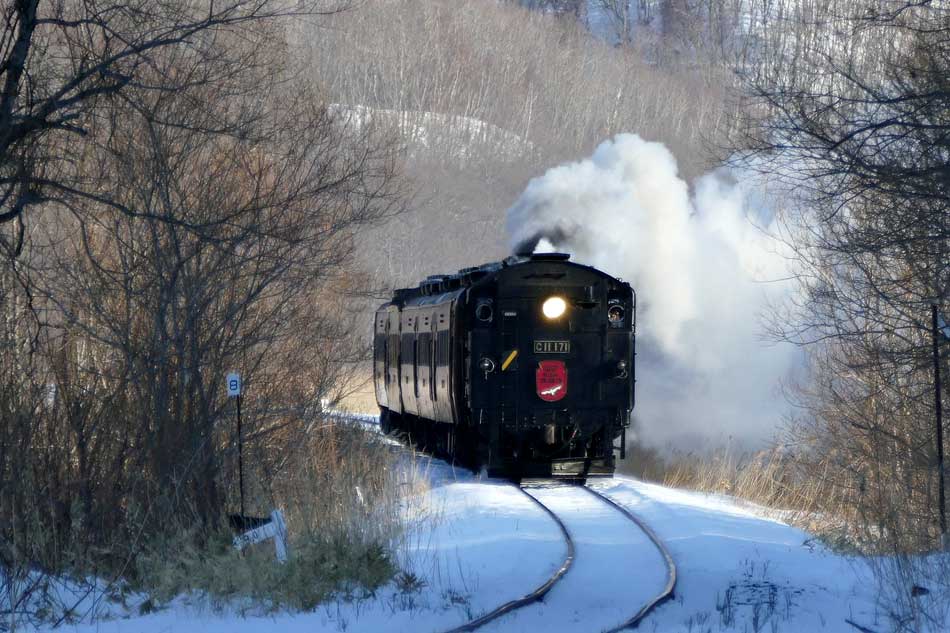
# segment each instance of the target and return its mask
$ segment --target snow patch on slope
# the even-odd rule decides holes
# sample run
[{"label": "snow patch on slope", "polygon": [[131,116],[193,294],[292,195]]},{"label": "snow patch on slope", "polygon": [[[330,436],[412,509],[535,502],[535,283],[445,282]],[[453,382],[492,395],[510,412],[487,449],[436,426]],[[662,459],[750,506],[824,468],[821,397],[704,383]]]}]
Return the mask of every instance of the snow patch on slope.
[{"label": "snow patch on slope", "polygon": [[479,150],[489,150],[495,159],[513,159],[533,151],[534,145],[524,137],[503,128],[475,118],[435,112],[383,109],[361,105],[331,104],[328,108],[331,113],[358,131],[374,125],[394,129],[406,144],[410,155],[419,155],[432,151],[438,152],[439,157],[449,156],[463,162],[476,155]]}]

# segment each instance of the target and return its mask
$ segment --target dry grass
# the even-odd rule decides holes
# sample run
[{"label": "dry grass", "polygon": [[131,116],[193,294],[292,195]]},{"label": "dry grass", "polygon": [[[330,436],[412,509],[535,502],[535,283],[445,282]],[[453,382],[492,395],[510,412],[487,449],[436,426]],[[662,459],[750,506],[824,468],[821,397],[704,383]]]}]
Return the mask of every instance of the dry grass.
[{"label": "dry grass", "polygon": [[[249,514],[264,516],[273,508],[282,508],[288,524],[289,559],[285,566],[275,563],[272,545],[251,548],[241,555],[230,546],[230,533],[223,529],[206,536],[188,532],[149,546],[148,552],[137,560],[138,578],[157,604],[194,589],[203,592],[215,606],[230,604],[235,598],[251,598],[259,611],[287,608],[309,610],[331,598],[372,591],[397,573],[396,551],[405,535],[407,518],[403,501],[406,491],[417,492],[422,483],[413,467],[412,457],[361,425],[338,420],[320,420],[305,438],[278,463],[271,466],[269,489],[259,488],[247,505]],[[251,467],[247,477],[262,479],[269,476],[261,467]]]},{"label": "dry grass", "polygon": [[[180,595],[190,595],[189,602],[214,608],[234,608],[250,614],[284,610],[310,610],[327,601],[366,596],[404,571],[406,542],[412,537],[409,527],[419,520],[417,504],[428,483],[414,455],[358,423],[318,418],[275,460],[258,459],[253,450],[245,455],[246,513],[266,517],[272,509],[281,508],[288,523],[289,559],[285,565],[276,563],[272,540],[239,552],[232,547],[232,534],[224,517],[211,527],[203,527],[194,509],[183,503],[173,507],[129,508],[127,525],[132,534],[117,534],[110,550],[66,552],[58,568],[41,571],[24,558],[22,565],[0,566],[0,615],[11,601],[26,605],[0,623],[0,630],[18,630],[21,623],[44,626],[57,621],[94,618],[57,598],[56,587],[66,582],[78,586],[78,595],[96,591],[109,598],[132,591],[136,602],[126,607],[146,614]],[[106,569],[101,560],[115,561]],[[227,504],[235,511],[236,497]]]},{"label": "dry grass", "polygon": [[814,534],[836,549],[854,551],[858,537],[848,531],[849,517],[853,514],[826,484],[826,479],[822,473],[802,472],[794,458],[779,447],[754,453],[736,454],[725,450],[711,455],[677,454],[666,457],[653,456],[650,478],[672,487],[727,495],[773,510],[779,518]]}]

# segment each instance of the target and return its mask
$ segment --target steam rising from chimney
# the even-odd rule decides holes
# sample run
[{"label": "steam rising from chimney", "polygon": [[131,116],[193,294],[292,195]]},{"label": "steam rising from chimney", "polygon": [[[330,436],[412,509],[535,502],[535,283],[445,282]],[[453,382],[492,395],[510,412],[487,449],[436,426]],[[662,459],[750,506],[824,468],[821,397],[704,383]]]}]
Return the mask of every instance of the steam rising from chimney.
[{"label": "steam rising from chimney", "polygon": [[590,159],[557,167],[532,180],[508,213],[507,228],[514,253],[557,250],[572,253],[574,261],[588,264],[631,282],[638,296],[637,420],[645,442],[655,445],[695,448],[734,437],[752,444],[769,436],[787,408],[777,393],[780,382],[800,362],[800,353],[789,345],[770,345],[762,340],[758,316],[771,303],[793,291],[789,282],[762,283],[789,276],[777,243],[751,221],[768,222],[763,200],[754,205],[754,190],[722,171],[704,176],[694,183],[693,194],[678,173],[675,158],[662,144],[649,142],[625,133],[601,144]]}]

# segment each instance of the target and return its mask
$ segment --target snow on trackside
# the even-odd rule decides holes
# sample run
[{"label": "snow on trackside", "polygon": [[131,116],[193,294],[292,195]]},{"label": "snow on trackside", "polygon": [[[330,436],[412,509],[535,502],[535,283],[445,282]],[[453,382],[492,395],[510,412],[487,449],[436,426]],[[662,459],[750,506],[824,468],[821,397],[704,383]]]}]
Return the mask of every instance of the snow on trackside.
[{"label": "snow on trackside", "polygon": [[644,518],[664,540],[678,565],[677,599],[663,606],[654,623],[658,631],[855,631],[846,618],[878,630],[882,617],[875,611],[875,593],[869,568],[860,560],[837,555],[818,544],[809,534],[776,520],[768,509],[742,504],[724,496],[692,493],[621,477],[595,484],[602,492]]},{"label": "snow on trackside", "polygon": [[[181,597],[158,612],[138,617],[112,609],[112,616],[59,628],[64,631],[149,633],[187,631],[206,633],[275,630],[286,632],[422,632],[447,630],[537,587],[558,567],[567,551],[556,524],[514,486],[498,480],[480,480],[434,459],[428,467],[429,490],[411,502],[414,527],[402,548],[399,562],[406,575],[371,595],[358,593],[307,613],[256,614],[244,604],[215,610],[196,597]],[[622,477],[590,483],[597,489],[641,516],[666,541],[679,569],[675,599],[662,605],[640,625],[643,631],[853,631],[846,618],[872,628],[883,621],[876,613],[869,574],[863,563],[837,555],[814,543],[807,534],[762,514],[768,510],[737,503],[728,497],[675,490]],[[543,631],[547,633],[601,630],[632,615],[645,598],[661,589],[665,571],[649,541],[618,513],[582,490],[543,489],[531,491],[558,513],[576,539],[577,553],[573,567],[542,603],[529,606],[486,626],[485,631]]]}]

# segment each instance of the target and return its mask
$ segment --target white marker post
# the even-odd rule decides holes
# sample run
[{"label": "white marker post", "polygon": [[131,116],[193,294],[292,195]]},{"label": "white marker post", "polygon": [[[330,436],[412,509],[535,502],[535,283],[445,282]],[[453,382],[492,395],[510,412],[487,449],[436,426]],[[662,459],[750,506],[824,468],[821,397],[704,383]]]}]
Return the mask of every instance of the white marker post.
[{"label": "white marker post", "polygon": [[242,386],[241,377],[238,372],[229,372],[226,377],[227,393],[228,397],[236,397],[237,419],[237,428],[239,460],[239,483],[240,505],[240,513],[241,517],[245,517],[244,490],[243,465],[243,446],[241,416],[241,402]]},{"label": "white marker post", "polygon": [[279,510],[275,510],[271,513],[269,522],[235,537],[233,541],[234,547],[240,551],[249,545],[261,542],[269,538],[273,538],[275,543],[275,554],[278,561],[284,563],[287,559],[287,536],[286,525],[282,514]]}]

